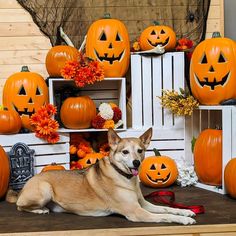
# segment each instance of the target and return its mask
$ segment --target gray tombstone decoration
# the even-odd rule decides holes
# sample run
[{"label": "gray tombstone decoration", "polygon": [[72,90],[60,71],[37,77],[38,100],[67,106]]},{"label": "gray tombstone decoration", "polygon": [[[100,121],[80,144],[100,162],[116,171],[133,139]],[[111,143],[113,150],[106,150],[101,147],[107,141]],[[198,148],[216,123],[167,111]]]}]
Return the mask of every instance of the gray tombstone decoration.
[{"label": "gray tombstone decoration", "polygon": [[34,157],[35,151],[29,148],[26,144],[19,142],[14,145],[8,153],[9,159],[10,161],[11,173],[9,186],[14,190],[18,190],[22,189],[24,185],[34,174]]}]

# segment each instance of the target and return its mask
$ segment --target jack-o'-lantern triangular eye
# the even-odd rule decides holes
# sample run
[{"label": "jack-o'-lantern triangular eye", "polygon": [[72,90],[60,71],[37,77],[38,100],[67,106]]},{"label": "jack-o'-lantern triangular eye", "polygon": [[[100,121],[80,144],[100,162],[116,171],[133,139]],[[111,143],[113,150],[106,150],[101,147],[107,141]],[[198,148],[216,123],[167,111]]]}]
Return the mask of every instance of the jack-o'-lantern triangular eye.
[{"label": "jack-o'-lantern triangular eye", "polygon": [[156,170],[156,168],[154,164],[152,164],[150,168],[152,170]]},{"label": "jack-o'-lantern triangular eye", "polygon": [[160,33],[161,34],[165,34],[165,31],[162,29]]},{"label": "jack-o'-lantern triangular eye", "polygon": [[91,162],[89,158],[86,163],[89,164],[91,164]]},{"label": "jack-o'-lantern triangular eye", "polygon": [[101,42],[102,41],[106,41],[107,40],[105,32],[103,31],[100,37]]},{"label": "jack-o'-lantern triangular eye", "polygon": [[156,32],[153,30],[152,29],[151,35],[156,35]]},{"label": "jack-o'-lantern triangular eye", "polygon": [[26,92],[23,85],[22,85],[19,92],[19,95],[26,95]]},{"label": "jack-o'-lantern triangular eye", "polygon": [[162,169],[166,169],[166,165],[162,163],[161,168]]},{"label": "jack-o'-lantern triangular eye", "polygon": [[204,55],[200,63],[203,64],[207,64],[208,63],[206,55],[204,53]]},{"label": "jack-o'-lantern triangular eye", "polygon": [[37,87],[36,91],[36,95],[41,95],[40,89]]},{"label": "jack-o'-lantern triangular eye", "polygon": [[116,41],[122,41],[122,39],[120,35],[119,34],[118,32],[116,36]]},{"label": "jack-o'-lantern triangular eye", "polygon": [[219,63],[223,63],[227,61],[226,60],[222,53],[220,53],[219,60],[218,61]]}]

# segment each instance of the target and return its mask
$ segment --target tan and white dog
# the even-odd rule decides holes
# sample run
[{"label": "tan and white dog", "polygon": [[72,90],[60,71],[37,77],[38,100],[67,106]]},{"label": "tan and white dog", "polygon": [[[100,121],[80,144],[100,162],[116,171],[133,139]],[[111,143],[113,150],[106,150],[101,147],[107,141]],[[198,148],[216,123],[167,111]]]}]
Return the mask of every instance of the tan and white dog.
[{"label": "tan and white dog", "polygon": [[41,173],[31,178],[25,185],[18,197],[16,204],[18,210],[42,214],[49,213],[49,209],[54,212],[67,212],[87,216],[106,216],[115,213],[121,214],[131,221],[138,222],[172,222],[186,225],[195,223],[195,220],[191,218],[195,215],[192,211],[154,205],[145,200],[140,189],[139,181],[137,177],[138,173],[138,169],[144,157],[144,153],[150,142],[152,134],[151,128],[138,138],[120,138],[114,130],[109,129],[108,134],[108,141],[111,148],[109,157],[105,157],[85,171],[50,171]]}]

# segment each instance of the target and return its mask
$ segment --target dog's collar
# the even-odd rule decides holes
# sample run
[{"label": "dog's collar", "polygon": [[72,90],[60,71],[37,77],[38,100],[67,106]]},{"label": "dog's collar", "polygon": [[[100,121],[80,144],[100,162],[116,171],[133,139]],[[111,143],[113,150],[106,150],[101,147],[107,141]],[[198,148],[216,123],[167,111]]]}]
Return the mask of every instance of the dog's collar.
[{"label": "dog's collar", "polygon": [[112,163],[111,164],[116,171],[120,174],[128,179],[131,179],[133,176],[133,174],[130,174],[126,173],[119,168],[115,165]]}]

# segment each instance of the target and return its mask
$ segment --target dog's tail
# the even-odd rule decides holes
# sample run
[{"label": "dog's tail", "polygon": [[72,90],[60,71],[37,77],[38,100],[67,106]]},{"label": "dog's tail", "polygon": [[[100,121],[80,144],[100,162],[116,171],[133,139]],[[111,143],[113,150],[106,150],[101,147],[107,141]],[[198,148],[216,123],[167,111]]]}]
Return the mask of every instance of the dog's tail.
[{"label": "dog's tail", "polygon": [[8,189],[5,199],[7,202],[12,203],[16,203],[17,202],[19,193],[11,189]]}]

